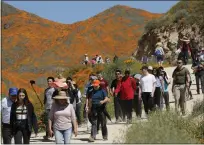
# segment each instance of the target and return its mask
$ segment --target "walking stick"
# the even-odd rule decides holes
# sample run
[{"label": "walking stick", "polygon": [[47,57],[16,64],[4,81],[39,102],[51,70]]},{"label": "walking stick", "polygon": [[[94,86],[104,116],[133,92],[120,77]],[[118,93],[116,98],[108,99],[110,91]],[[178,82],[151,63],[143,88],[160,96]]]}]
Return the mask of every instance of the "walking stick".
[{"label": "walking stick", "polygon": [[30,80],[30,82],[31,86],[37,97],[41,105],[41,107],[43,107],[43,103],[41,101],[39,96],[33,86],[34,83],[35,85],[35,81],[34,80]]}]

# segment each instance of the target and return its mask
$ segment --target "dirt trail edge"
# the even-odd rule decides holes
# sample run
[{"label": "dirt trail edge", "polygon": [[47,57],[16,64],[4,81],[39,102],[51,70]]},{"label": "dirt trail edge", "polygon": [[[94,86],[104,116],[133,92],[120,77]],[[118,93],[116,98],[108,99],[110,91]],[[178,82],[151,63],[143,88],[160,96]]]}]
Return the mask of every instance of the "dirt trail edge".
[{"label": "dirt trail edge", "polygon": [[[116,124],[108,122],[108,126],[107,124],[108,130],[108,139],[107,141],[103,141],[101,131],[99,131],[99,133],[96,138],[96,141],[93,143],[113,143],[117,141],[118,142],[123,143],[124,140],[123,137],[124,134],[126,129],[132,125],[127,125],[124,123]],[[192,75],[191,65],[187,65],[184,67],[187,67],[191,73],[192,80],[193,82],[191,88],[193,96],[194,99],[187,101],[187,107],[186,105],[187,111],[187,113],[190,114],[192,110],[194,103],[203,99],[203,94],[197,95],[196,91],[195,78],[193,73]],[[90,137],[90,133],[87,132],[87,128],[86,125],[83,125],[83,126],[79,128],[78,136],[76,137],[73,136],[71,140],[71,143],[88,143],[88,138]],[[31,139],[31,144],[44,144],[42,143],[50,144],[54,144],[54,138],[53,138],[49,141],[44,141],[43,139],[43,135],[44,137],[45,133],[40,133],[39,132],[38,137],[34,138],[34,134],[32,134]],[[174,108],[174,99],[172,95],[172,93],[173,92],[169,91],[170,95],[170,104],[171,108]],[[174,67],[168,67],[170,68],[166,68],[165,71],[170,75],[168,76],[172,76],[173,70],[176,68]],[[147,121],[147,119],[145,119],[145,114],[143,109],[142,116],[142,120],[140,121]],[[137,120],[135,118],[135,113],[133,113],[133,120]],[[171,91],[171,86],[170,84],[169,88]],[[114,123],[114,120],[113,121]]]}]

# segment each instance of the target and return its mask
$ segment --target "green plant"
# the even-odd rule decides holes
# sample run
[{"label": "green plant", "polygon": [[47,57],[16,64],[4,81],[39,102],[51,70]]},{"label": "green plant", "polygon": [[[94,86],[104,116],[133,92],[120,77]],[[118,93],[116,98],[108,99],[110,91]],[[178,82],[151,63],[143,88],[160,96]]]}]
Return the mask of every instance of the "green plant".
[{"label": "green plant", "polygon": [[37,121],[38,125],[38,132],[45,132],[46,128],[46,124],[48,123],[45,119],[45,115],[46,115],[44,110],[39,108],[40,109],[36,109],[35,113],[36,112]]},{"label": "green plant", "polygon": [[146,122],[140,122],[132,125],[128,130],[125,136],[125,143],[198,143],[198,139],[193,135],[197,132],[196,127],[197,127],[191,120],[185,119],[171,112],[162,112],[158,111],[158,112],[153,113],[148,117],[148,121]]}]

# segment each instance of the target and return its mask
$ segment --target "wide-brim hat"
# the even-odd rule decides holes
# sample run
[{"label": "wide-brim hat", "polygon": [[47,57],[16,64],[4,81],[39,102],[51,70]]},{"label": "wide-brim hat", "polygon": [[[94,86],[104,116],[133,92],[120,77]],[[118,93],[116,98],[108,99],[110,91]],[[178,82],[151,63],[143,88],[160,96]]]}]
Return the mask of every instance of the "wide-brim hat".
[{"label": "wide-brim hat", "polygon": [[68,84],[67,86],[67,83],[59,81],[55,81],[54,83],[53,81],[53,85],[52,83],[53,87],[58,88],[67,88]]},{"label": "wide-brim hat", "polygon": [[162,44],[163,43],[160,42],[156,43],[156,46],[162,46]]},{"label": "wide-brim hat", "polygon": [[181,39],[179,40],[186,42],[187,42],[191,41],[185,36]]},{"label": "wide-brim hat", "polygon": [[54,97],[52,98],[54,99],[68,99],[68,97],[64,95],[58,95]]}]

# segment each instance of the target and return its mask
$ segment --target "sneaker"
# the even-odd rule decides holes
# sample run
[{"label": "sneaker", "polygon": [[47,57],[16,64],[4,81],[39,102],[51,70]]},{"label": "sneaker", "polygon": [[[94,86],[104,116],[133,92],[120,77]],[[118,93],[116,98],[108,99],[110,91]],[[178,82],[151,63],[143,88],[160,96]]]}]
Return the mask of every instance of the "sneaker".
[{"label": "sneaker", "polygon": [[119,118],[118,121],[121,122],[123,121],[122,118]]},{"label": "sneaker", "polygon": [[49,137],[47,136],[43,136],[44,141],[45,140],[49,140]]},{"label": "sneaker", "polygon": [[94,142],[96,140],[92,137],[89,137],[89,142]]},{"label": "sneaker", "polygon": [[104,142],[105,141],[109,139],[107,137],[103,137]]},{"label": "sneaker", "polygon": [[128,119],[127,122],[127,124],[131,124],[132,122],[133,121]]},{"label": "sneaker", "polygon": [[120,122],[119,121],[118,118],[115,122],[116,124]]}]

